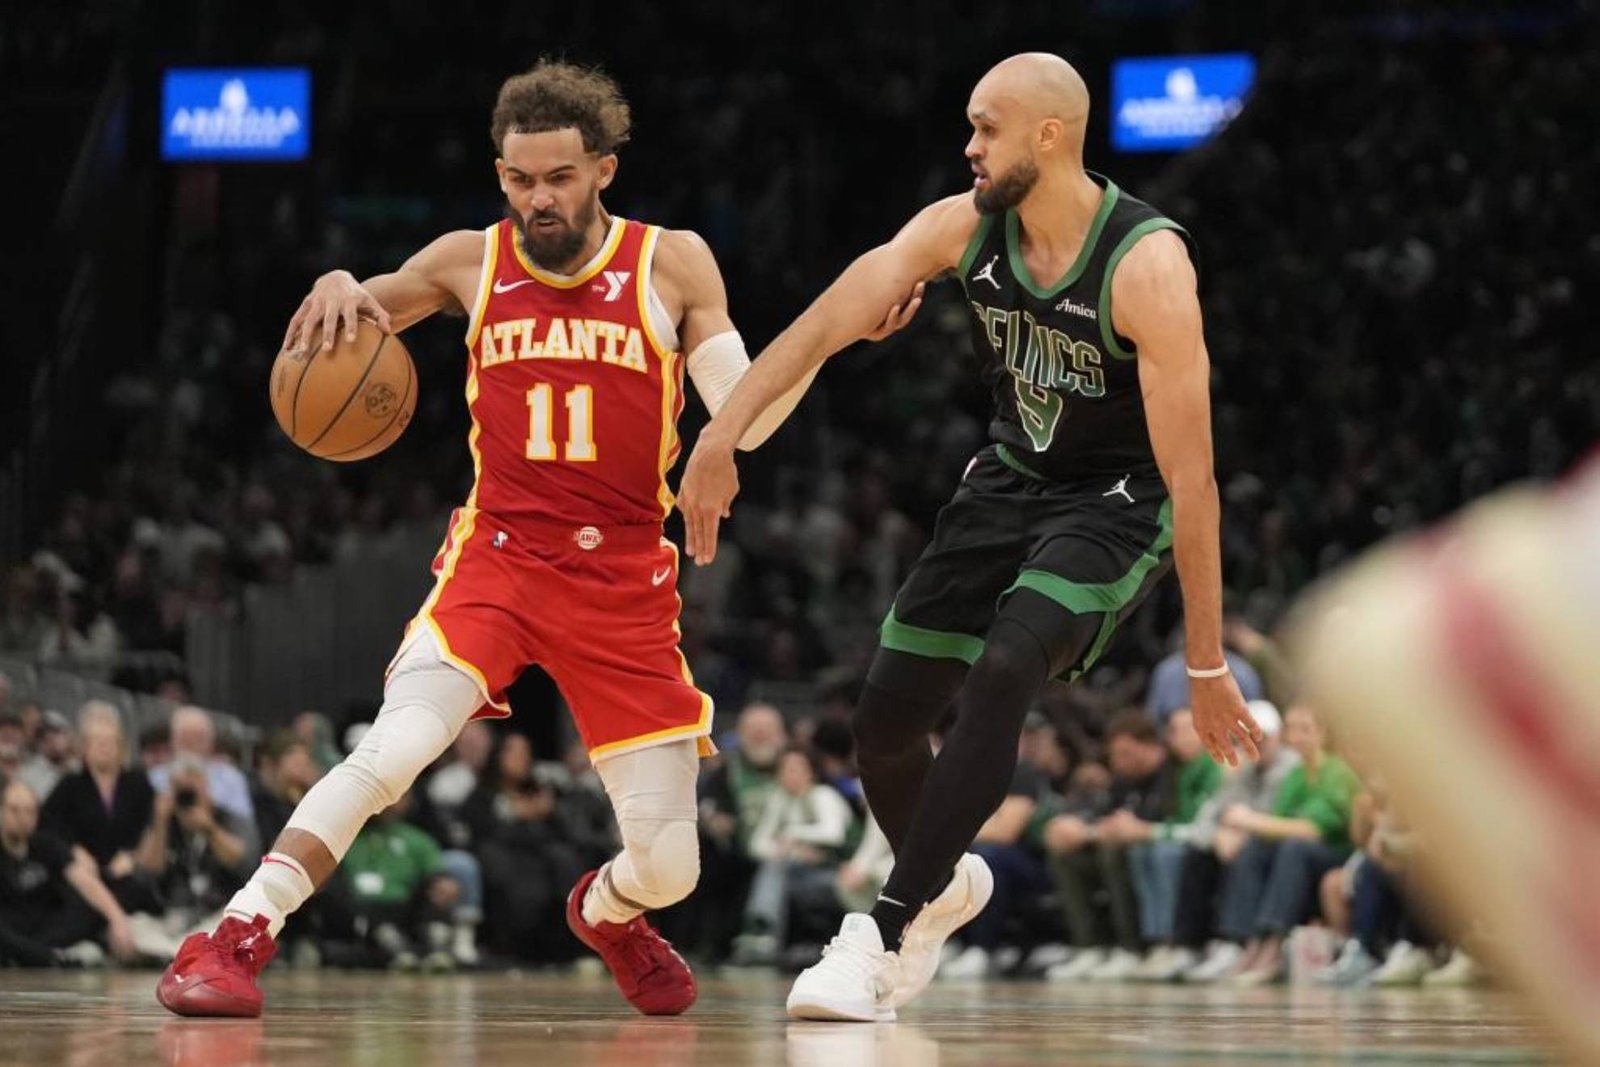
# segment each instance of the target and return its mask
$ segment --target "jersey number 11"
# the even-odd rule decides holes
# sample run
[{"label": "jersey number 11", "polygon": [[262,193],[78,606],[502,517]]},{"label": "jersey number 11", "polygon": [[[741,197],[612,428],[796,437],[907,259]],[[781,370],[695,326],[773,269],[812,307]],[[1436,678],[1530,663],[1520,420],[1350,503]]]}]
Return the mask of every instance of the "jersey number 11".
[{"label": "jersey number 11", "polygon": [[534,461],[551,461],[561,458],[573,462],[588,462],[598,458],[593,433],[593,393],[590,385],[575,385],[565,396],[568,424],[563,456],[559,455],[553,431],[553,390],[549,384],[539,384],[528,390],[526,400],[529,410],[529,434],[525,450],[526,459]]}]

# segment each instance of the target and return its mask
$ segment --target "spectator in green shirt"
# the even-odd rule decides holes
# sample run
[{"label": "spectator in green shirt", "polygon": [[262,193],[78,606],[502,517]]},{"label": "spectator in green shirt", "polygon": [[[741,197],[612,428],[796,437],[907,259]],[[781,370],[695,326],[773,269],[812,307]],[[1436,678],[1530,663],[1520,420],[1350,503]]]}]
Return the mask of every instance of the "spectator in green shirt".
[{"label": "spectator in green shirt", "polygon": [[449,950],[452,934],[450,912],[460,894],[460,886],[444,872],[440,847],[427,833],[404,820],[412,799],[409,792],[369,822],[359,833],[340,868],[357,922],[396,970],[416,968],[422,955],[430,969],[452,969],[455,961]]},{"label": "spectator in green shirt", "polygon": [[1285,717],[1285,743],[1299,753],[1302,762],[1285,777],[1270,815],[1238,804],[1223,812],[1222,825],[1249,834],[1250,838],[1230,868],[1223,898],[1221,932],[1231,940],[1249,943],[1234,981],[1249,985],[1271,983],[1284,977],[1283,940],[1289,930],[1310,918],[1316,907],[1318,885],[1323,875],[1344,862],[1351,850],[1348,829],[1353,801],[1361,786],[1350,765],[1326,750],[1325,727],[1313,709],[1301,703],[1290,708]]}]

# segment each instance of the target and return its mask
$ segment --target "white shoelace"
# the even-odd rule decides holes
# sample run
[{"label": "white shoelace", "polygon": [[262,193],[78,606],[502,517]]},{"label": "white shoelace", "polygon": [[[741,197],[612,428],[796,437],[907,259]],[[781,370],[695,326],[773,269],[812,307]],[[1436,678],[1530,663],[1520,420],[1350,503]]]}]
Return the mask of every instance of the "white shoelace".
[{"label": "white shoelace", "polygon": [[873,993],[875,999],[882,999],[889,988],[888,972],[893,963],[890,953],[877,954],[839,936],[835,936],[823,950],[823,958],[834,960],[836,965],[850,972],[853,977],[865,981]]}]

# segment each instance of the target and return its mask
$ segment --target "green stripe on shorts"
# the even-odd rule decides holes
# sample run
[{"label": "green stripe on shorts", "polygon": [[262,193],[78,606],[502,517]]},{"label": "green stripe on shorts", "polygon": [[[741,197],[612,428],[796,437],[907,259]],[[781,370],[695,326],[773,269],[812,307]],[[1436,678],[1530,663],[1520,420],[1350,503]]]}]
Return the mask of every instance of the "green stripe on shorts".
[{"label": "green stripe on shorts", "polygon": [[1163,504],[1158,516],[1159,532],[1156,538],[1133,564],[1125,575],[1113,582],[1093,584],[1075,582],[1044,570],[1029,569],[1022,571],[1015,583],[1005,591],[1007,595],[1019,588],[1031,589],[1055,601],[1074,613],[1119,612],[1134,598],[1148,573],[1159,564],[1161,554],[1170,548],[1173,539],[1172,502],[1169,497]]},{"label": "green stripe on shorts", "polygon": [[896,619],[892,606],[880,629],[880,643],[883,648],[929,658],[958,659],[971,666],[983,652],[984,639],[972,635],[927,629],[906,624]]}]

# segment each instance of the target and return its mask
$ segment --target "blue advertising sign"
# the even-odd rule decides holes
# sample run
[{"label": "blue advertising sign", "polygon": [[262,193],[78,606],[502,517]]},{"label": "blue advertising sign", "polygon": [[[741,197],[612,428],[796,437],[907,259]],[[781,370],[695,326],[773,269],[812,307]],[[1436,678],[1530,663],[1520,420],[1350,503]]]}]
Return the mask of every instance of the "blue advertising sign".
[{"label": "blue advertising sign", "polygon": [[1176,150],[1193,147],[1215,134],[1239,113],[1255,77],[1255,59],[1246,53],[1132,58],[1115,61],[1112,72],[1112,146],[1123,152]]},{"label": "blue advertising sign", "polygon": [[291,161],[305,158],[309,150],[310,120],[310,72],[303,68],[236,68],[232,69],[172,69],[165,72],[163,90],[161,155],[166,160],[247,161]]}]

